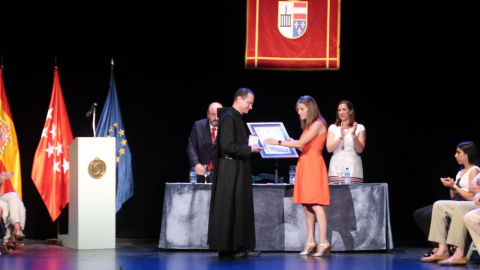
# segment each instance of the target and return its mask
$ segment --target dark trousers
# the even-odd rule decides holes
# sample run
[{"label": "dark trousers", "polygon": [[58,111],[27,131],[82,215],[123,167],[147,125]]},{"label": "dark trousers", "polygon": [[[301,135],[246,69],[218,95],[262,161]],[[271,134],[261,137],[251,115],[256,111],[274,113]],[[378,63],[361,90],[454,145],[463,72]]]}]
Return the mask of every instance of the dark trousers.
[{"label": "dark trousers", "polygon": [[413,216],[414,219],[417,225],[423,233],[427,238],[428,239],[430,229],[431,219],[432,215],[433,205],[429,205],[424,207],[423,207],[414,211]]}]

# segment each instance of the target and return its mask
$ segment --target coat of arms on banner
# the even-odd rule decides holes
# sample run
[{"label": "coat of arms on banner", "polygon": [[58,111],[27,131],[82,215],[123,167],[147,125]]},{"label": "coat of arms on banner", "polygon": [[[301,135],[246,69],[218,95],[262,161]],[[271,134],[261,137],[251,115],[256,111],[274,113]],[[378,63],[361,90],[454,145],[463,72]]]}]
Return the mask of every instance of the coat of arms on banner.
[{"label": "coat of arms on banner", "polygon": [[2,119],[0,119],[0,153],[2,153],[3,154],[8,143],[11,139],[11,133],[10,128],[7,122],[6,122]]},{"label": "coat of arms on banner", "polygon": [[291,1],[278,1],[278,27],[281,34],[286,37],[292,39],[299,38],[306,32],[307,26],[308,2],[302,1],[293,2]]}]

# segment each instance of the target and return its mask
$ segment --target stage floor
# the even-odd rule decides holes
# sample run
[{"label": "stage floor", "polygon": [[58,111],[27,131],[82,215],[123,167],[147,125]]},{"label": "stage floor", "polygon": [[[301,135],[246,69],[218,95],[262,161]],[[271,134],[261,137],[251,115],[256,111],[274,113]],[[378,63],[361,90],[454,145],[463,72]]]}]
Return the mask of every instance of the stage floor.
[{"label": "stage floor", "polygon": [[301,269],[312,270],[347,269],[351,270],[360,269],[468,269],[479,269],[480,259],[476,251],[466,267],[455,267],[439,266],[434,263],[424,263],[419,260],[421,254],[428,250],[428,246],[422,247],[409,247],[396,244],[397,248],[388,251],[358,252],[334,252],[329,256],[316,258],[299,256],[297,252],[263,252],[261,257],[237,259],[219,259],[216,252],[208,251],[176,250],[165,250],[158,248],[158,239],[116,239],[116,249],[88,250],[76,250],[60,246],[54,242],[40,240],[24,239],[25,247],[0,256],[0,270],[55,270],[59,269],[70,270],[86,270],[107,269],[112,270],[143,269],[205,270],[218,269],[253,269],[257,270],[270,269]]}]

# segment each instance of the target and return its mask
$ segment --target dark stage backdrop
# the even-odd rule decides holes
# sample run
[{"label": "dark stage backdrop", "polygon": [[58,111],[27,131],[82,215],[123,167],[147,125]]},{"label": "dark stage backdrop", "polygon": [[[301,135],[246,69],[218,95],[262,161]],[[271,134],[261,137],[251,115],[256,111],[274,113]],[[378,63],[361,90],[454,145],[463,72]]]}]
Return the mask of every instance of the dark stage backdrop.
[{"label": "dark stage backdrop", "polygon": [[[314,97],[329,124],[335,120],[336,104],[343,99],[351,100],[356,107],[358,121],[366,126],[367,134],[366,151],[362,154],[366,182],[385,182],[389,184],[392,228],[394,244],[404,241],[424,243],[425,238],[413,222],[413,210],[448,197],[448,191],[440,184],[439,177],[454,176],[459,168],[454,158],[456,144],[463,140],[472,140],[480,144],[478,76],[479,45],[476,39],[479,6],[477,2],[423,1],[414,4],[374,0],[370,1],[341,1],[341,65],[339,71],[264,71],[244,69],[246,1],[230,1],[214,7],[213,3],[168,1],[158,6],[147,1],[115,1],[100,4],[95,1],[77,1],[66,6],[58,1],[44,1],[30,5],[10,4],[1,7],[0,52],[3,56],[5,86],[18,137],[22,166],[23,196],[27,211],[26,236],[32,238],[43,239],[56,237],[57,223],[52,222],[30,176],[34,154],[43,128],[52,90],[54,65],[56,57],[62,87],[74,137],[93,136],[92,123],[84,115],[94,101],[99,103],[97,119],[102,110],[109,88],[110,60],[115,59],[115,76],[126,133],[132,154],[135,193],[117,214],[117,238],[159,238],[165,182],[187,182],[189,165],[185,149],[193,121],[206,116],[207,104],[216,100],[228,107],[232,104],[234,91],[240,87],[250,87],[256,94],[253,110],[244,117],[246,122],[282,121],[292,137],[298,138],[301,132],[294,104],[299,96],[308,94]],[[274,173],[274,161],[253,155],[253,174]],[[288,168],[297,159],[280,159],[279,174],[287,178]],[[66,219],[64,211],[60,219],[61,229]],[[327,163],[331,155],[324,153]]]}]

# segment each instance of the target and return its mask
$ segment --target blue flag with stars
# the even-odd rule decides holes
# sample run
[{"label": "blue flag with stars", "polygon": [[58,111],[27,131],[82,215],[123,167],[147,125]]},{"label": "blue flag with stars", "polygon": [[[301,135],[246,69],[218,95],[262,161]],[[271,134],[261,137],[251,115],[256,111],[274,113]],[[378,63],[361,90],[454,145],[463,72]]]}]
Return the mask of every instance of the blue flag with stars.
[{"label": "blue flag with stars", "polygon": [[116,213],[120,210],[122,206],[134,193],[133,178],[131,162],[131,154],[126,136],[121,114],[114,76],[113,70],[112,68],[110,82],[110,89],[98,123],[97,132],[98,137],[116,137]]}]

